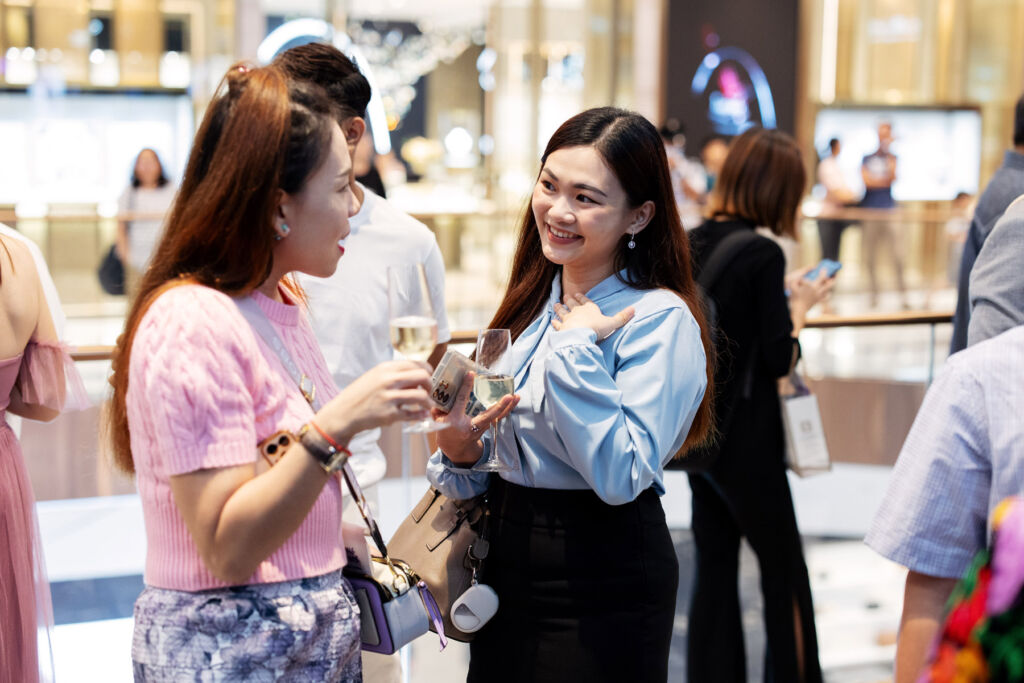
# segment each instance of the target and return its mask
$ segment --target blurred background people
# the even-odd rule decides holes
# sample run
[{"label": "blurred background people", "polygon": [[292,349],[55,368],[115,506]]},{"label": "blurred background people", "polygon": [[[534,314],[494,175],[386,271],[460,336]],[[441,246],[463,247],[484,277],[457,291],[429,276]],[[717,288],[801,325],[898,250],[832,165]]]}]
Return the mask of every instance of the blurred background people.
[{"label": "blurred background people", "polygon": [[699,157],[705,171],[706,187],[703,194],[705,204],[708,195],[713,189],[729,150],[730,141],[727,137],[716,134],[704,138],[700,147]]},{"label": "blurred background people", "polygon": [[822,258],[838,261],[839,257],[842,232],[851,223],[835,215],[856,201],[856,196],[850,188],[838,161],[841,150],[841,142],[837,137],[829,140],[829,153],[819,162],[817,169],[817,180],[824,188],[826,193],[823,202],[821,212],[817,221],[821,247]]},{"label": "blurred background people", "polygon": [[960,265],[964,248],[975,207],[974,196],[966,192],[959,192],[954,198],[950,204],[951,215],[944,225],[944,230],[948,247],[946,270],[947,282],[955,285],[958,281]]},{"label": "blurred background people", "polygon": [[87,403],[81,381],[65,347],[60,343],[33,255],[22,241],[0,234],[0,416],[0,681],[11,683],[54,681],[50,634],[53,624],[50,592],[36,522],[33,493],[26,471],[19,442],[6,420],[6,413],[35,420],[49,421],[55,418],[65,404],[66,384],[70,379],[75,407],[84,407]]},{"label": "blurred background people", "polygon": [[[1013,201],[1024,192],[1024,95],[1017,100],[1014,110],[1012,148],[1005,151],[1002,163],[995,172],[978,201],[963,247],[962,259],[960,264],[957,297],[950,353],[954,353],[968,346],[968,331],[973,307],[971,303],[974,293],[970,288],[973,270],[986,241],[998,221]],[[1011,248],[1009,252],[994,248],[988,251],[988,259],[998,259],[1008,257],[1007,265],[1016,270],[1018,261]],[[998,287],[1014,277],[1007,270],[988,283]]]},{"label": "blurred background people", "polygon": [[[716,419],[719,439],[709,447],[714,461],[707,473],[689,474],[692,497],[692,528],[696,551],[696,565],[688,627],[687,662],[688,680],[743,683],[748,675],[737,581],[741,538],[746,538],[757,556],[760,569],[766,639],[765,680],[818,683],[822,680],[808,574],[786,473],[785,448],[777,380],[788,375],[801,355],[798,337],[810,309],[827,295],[833,283],[823,275],[813,282],[803,278],[808,268],[786,275],[784,254],[773,240],[753,234],[707,293],[717,310]],[[801,152],[795,141],[784,132],[754,128],[733,139],[708,206],[711,217],[690,235],[697,277],[726,239],[761,226],[778,235],[795,237],[797,216],[806,178]]]},{"label": "blurred background people", "polygon": [[676,205],[684,228],[688,230],[695,228],[703,221],[702,211],[706,196],[707,179],[702,164],[695,159],[688,158],[685,153],[685,135],[683,126],[675,119],[669,119],[659,131],[665,146]]},{"label": "blurred background people", "polygon": [[[441,360],[451,335],[445,311],[445,266],[434,234],[423,224],[395,208],[356,176],[375,167],[372,163],[372,141],[363,116],[371,96],[371,86],[355,65],[333,45],[310,43],[284,51],[275,61],[294,81],[311,83],[323,88],[333,102],[349,150],[353,155],[351,182],[354,212],[349,218],[350,233],[343,241],[348,257],[344,265],[327,278],[302,275],[298,278],[308,297],[313,328],[334,381],[343,389],[376,365],[395,357],[390,337],[388,301],[388,266],[423,264],[438,328],[438,343],[428,360],[433,367]],[[387,461],[379,443],[381,429],[364,430],[349,445],[352,467],[370,504],[377,509],[377,485],[386,475]],[[363,652],[364,677],[369,683],[398,682],[401,677],[399,655],[386,656]],[[350,502],[344,517],[353,524],[362,525],[360,512]]]},{"label": "blurred background people", "polygon": [[[891,256],[902,308],[909,308],[904,275],[906,240],[902,226],[890,219],[872,219],[862,221],[864,260],[868,275],[870,291],[870,306],[877,307],[879,298],[879,287],[877,273],[877,262],[880,248],[886,249]],[[865,192],[859,206],[867,209],[888,210],[896,208],[892,193],[892,186],[896,179],[897,169],[897,158],[890,150],[893,140],[892,127],[889,122],[880,122],[877,129],[878,145],[876,151],[864,157],[860,166]]]},{"label": "blurred background people", "polygon": [[161,235],[164,222],[164,215],[172,204],[177,188],[168,178],[156,152],[150,148],[144,148],[137,154],[129,184],[118,200],[118,214],[129,216],[140,213],[139,219],[118,220],[117,240],[118,254],[125,267],[126,281],[126,291],[130,296],[137,290],[140,277],[147,267]]}]

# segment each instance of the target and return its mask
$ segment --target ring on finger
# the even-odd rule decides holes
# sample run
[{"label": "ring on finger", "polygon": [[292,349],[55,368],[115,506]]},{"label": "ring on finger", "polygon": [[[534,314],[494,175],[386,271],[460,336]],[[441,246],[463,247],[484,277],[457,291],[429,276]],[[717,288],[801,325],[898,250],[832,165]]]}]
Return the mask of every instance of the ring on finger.
[{"label": "ring on finger", "polygon": [[471,431],[474,433],[478,433],[482,430],[480,426],[475,424],[471,424]]}]

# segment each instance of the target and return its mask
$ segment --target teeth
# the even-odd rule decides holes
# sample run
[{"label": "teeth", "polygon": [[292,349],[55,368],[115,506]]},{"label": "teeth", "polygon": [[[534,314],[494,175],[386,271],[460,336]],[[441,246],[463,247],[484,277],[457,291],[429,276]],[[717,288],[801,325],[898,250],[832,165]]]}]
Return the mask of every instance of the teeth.
[{"label": "teeth", "polygon": [[549,226],[550,231],[551,230],[552,234],[559,238],[568,239],[578,237],[573,233],[561,231]]}]

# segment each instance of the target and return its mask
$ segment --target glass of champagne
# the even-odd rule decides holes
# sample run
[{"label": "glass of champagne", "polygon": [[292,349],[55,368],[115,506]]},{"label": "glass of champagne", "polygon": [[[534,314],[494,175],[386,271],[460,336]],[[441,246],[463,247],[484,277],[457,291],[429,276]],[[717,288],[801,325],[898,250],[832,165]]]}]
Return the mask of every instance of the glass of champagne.
[{"label": "glass of champagne", "polygon": [[[390,340],[393,348],[403,356],[412,360],[427,361],[437,345],[437,323],[423,264],[392,266],[387,267]],[[427,418],[423,420],[405,423],[403,430],[407,432],[430,432],[445,429],[448,425]]]},{"label": "glass of champagne", "polygon": [[[474,380],[473,391],[477,401],[486,408],[490,408],[497,403],[505,396],[513,393],[514,389],[510,333],[509,329],[486,329],[479,332],[476,349],[475,361],[479,368]],[[492,425],[492,447],[488,459],[474,466],[474,469],[494,472],[511,471],[515,469],[498,457],[497,420]]]}]

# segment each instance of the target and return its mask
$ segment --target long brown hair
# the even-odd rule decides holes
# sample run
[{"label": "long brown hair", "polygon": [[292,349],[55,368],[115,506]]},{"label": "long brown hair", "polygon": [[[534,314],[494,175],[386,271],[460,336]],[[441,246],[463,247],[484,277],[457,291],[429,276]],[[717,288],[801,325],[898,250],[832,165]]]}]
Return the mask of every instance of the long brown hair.
[{"label": "long brown hair", "polygon": [[[563,148],[589,146],[597,150],[622,185],[631,207],[635,208],[650,200],[656,205],[654,215],[635,241],[635,249],[620,248],[615,254],[615,272],[625,271],[625,283],[640,290],[664,288],[673,291],[683,299],[699,325],[707,364],[705,394],[680,453],[706,441],[713,429],[711,398],[714,393],[714,355],[701,301],[692,274],[689,244],[676,208],[664,146],[657,131],[651,123],[636,113],[610,107],[586,110],[563,123],[550,139],[541,160],[541,168],[552,153]],[[539,233],[531,206],[527,205],[521,223],[508,286],[489,327],[510,329],[513,340],[517,338],[541,312],[546,303],[553,280],[562,270],[543,255]]]},{"label": "long brown hair", "polygon": [[768,228],[775,234],[797,239],[796,221],[798,209],[806,183],[806,173],[800,149],[795,140],[784,132],[772,129],[751,128],[733,140],[709,201],[709,213],[714,217],[729,217],[743,219]]},{"label": "long brown hair", "polygon": [[274,223],[279,189],[291,194],[298,192],[326,157],[335,116],[322,90],[309,84],[290,84],[282,71],[275,66],[251,69],[237,64],[228,71],[205,115],[194,140],[185,174],[158,246],[128,314],[124,333],[119,337],[112,364],[113,395],[104,420],[117,466],[129,473],[134,471],[126,406],[130,356],[136,328],[151,303],[168,288],[191,281],[233,295],[248,293],[267,280],[273,265]]}]

